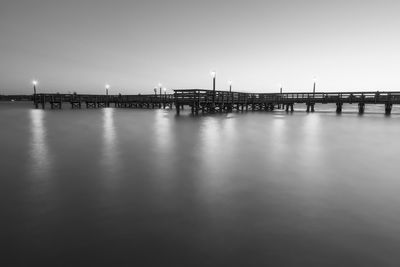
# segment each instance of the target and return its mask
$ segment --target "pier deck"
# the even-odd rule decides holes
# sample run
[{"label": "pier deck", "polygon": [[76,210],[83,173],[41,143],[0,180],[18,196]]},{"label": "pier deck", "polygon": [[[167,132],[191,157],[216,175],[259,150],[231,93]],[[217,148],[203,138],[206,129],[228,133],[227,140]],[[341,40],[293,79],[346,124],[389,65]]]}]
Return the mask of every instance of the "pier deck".
[{"label": "pier deck", "polygon": [[343,104],[357,104],[359,113],[363,113],[367,104],[384,104],[385,114],[390,114],[392,110],[392,106],[396,104],[400,104],[400,92],[387,91],[365,92],[307,92],[263,93],[255,93],[216,91],[204,89],[174,89],[174,94],[152,95],[102,95],[80,94],[36,94],[32,97],[35,108],[45,108],[47,104],[53,109],[60,109],[66,105],[72,108],[82,108],[83,105],[87,108],[99,108],[112,106],[122,108],[171,108],[175,106],[178,115],[184,106],[190,106],[192,114],[206,113],[225,112],[250,110],[255,111],[271,111],[277,108],[292,112],[295,104],[306,104],[306,112],[314,112],[316,104],[336,104],[336,112],[342,112]]},{"label": "pier deck", "polygon": [[114,106],[114,107],[127,108],[166,108],[167,106],[172,107],[174,96],[171,94],[157,95],[151,94],[153,95],[102,95],[80,94],[37,94],[33,96],[33,101],[36,108],[45,108],[48,103],[52,109],[61,109],[63,105],[69,104],[71,108],[81,108],[82,106],[86,106],[86,108],[98,108]]},{"label": "pier deck", "polygon": [[315,104],[336,104],[336,110],[339,114],[342,111],[343,104],[358,104],[360,114],[364,112],[366,104],[385,104],[385,114],[390,114],[394,104],[400,104],[400,92],[322,92],[314,93],[306,92],[282,93],[247,93],[237,92],[217,91],[198,89],[176,89],[174,102],[178,115],[181,106],[186,105],[192,107],[192,112],[196,114],[200,112],[219,112],[237,110],[263,110],[268,111],[277,108],[284,108],[288,111],[293,111],[294,104],[305,104],[309,113],[315,111]]}]

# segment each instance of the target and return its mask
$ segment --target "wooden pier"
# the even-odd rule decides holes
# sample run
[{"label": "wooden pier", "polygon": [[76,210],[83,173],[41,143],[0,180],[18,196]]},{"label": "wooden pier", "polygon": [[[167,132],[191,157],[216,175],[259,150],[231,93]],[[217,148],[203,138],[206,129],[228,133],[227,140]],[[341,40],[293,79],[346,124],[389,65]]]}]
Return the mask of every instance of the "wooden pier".
[{"label": "wooden pier", "polygon": [[168,94],[158,95],[154,94],[148,95],[101,95],[79,94],[36,94],[32,97],[35,108],[45,108],[49,105],[51,109],[60,109],[66,106],[74,109],[78,109],[83,107],[90,108],[103,108],[113,106],[119,108],[145,108],[149,109],[160,108],[175,108],[178,115],[182,109],[186,106],[190,109],[192,114],[197,114],[239,111],[272,111],[275,109],[283,109],[289,112],[293,112],[295,104],[306,104],[306,112],[314,112],[316,108],[315,104],[336,104],[336,113],[341,113],[344,104],[354,104],[358,106],[358,110],[360,114],[364,113],[366,105],[379,104],[384,105],[384,113],[390,115],[394,104],[400,104],[400,92],[379,91],[373,92],[322,92],[314,93],[310,92],[276,93],[249,93],[239,92],[217,91],[202,89],[174,89],[174,94]]},{"label": "wooden pier", "polygon": [[178,115],[182,106],[190,106],[193,114],[204,113],[229,112],[234,110],[241,111],[247,110],[258,111],[271,111],[275,109],[284,109],[289,112],[294,112],[294,104],[306,104],[306,112],[315,112],[315,104],[336,104],[336,112],[341,114],[344,104],[354,104],[358,105],[358,110],[360,114],[364,113],[366,104],[383,104],[385,107],[385,114],[391,114],[393,104],[400,104],[400,92],[328,92],[322,92],[314,93],[310,92],[280,93],[247,93],[237,92],[217,91],[198,89],[175,89],[175,95],[174,102]]},{"label": "wooden pier", "polygon": [[174,98],[173,94],[155,95],[112,95],[70,94],[35,94],[33,97],[33,101],[35,108],[40,108],[45,109],[48,104],[51,109],[60,109],[64,106],[68,106],[73,109],[82,108],[82,106],[89,108],[103,108],[112,106],[122,108],[165,108],[169,107],[172,108]]}]

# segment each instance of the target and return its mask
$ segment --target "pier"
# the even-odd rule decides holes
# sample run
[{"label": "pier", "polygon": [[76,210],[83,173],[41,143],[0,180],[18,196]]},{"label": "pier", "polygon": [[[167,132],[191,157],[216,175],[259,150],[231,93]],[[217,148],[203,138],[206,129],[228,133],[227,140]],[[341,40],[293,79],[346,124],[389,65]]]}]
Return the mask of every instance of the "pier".
[{"label": "pier", "polygon": [[358,106],[358,111],[360,114],[364,113],[366,105],[379,104],[384,105],[384,113],[390,115],[394,104],[400,104],[400,92],[381,91],[369,92],[317,92],[257,93],[252,93],[221,91],[216,91],[205,89],[174,89],[174,94],[128,95],[101,95],[79,94],[34,94],[33,101],[35,107],[44,109],[47,105],[52,109],[60,109],[65,106],[75,109],[84,107],[89,108],[101,108],[113,106],[120,108],[145,108],[149,109],[160,108],[175,108],[178,115],[185,106],[189,108],[192,114],[216,113],[238,111],[272,111],[276,109],[282,109],[293,113],[295,104],[305,104],[307,113],[316,111],[316,104],[336,104],[336,113],[341,113],[343,109],[343,104],[354,104]]},{"label": "pier", "polygon": [[151,94],[153,95],[103,95],[81,94],[34,94],[33,101],[35,108],[40,108],[45,109],[47,105],[52,109],[60,109],[64,106],[68,106],[73,109],[79,109],[83,107],[90,108],[102,108],[114,106],[120,108],[165,108],[169,107],[172,108],[174,98],[172,94],[157,95]]},{"label": "pier", "polygon": [[247,93],[237,92],[217,91],[197,89],[175,89],[174,102],[178,115],[182,106],[190,106],[193,114],[203,113],[230,112],[235,110],[240,111],[272,111],[275,109],[283,109],[289,112],[294,112],[294,104],[306,104],[306,112],[315,112],[315,104],[336,104],[336,112],[341,114],[344,104],[353,104],[358,105],[358,110],[360,114],[364,113],[365,106],[371,104],[382,104],[386,107],[384,111],[387,115],[391,114],[393,104],[400,104],[400,92],[390,92],[386,91],[380,92],[320,92],[316,93],[310,92],[278,93]]}]

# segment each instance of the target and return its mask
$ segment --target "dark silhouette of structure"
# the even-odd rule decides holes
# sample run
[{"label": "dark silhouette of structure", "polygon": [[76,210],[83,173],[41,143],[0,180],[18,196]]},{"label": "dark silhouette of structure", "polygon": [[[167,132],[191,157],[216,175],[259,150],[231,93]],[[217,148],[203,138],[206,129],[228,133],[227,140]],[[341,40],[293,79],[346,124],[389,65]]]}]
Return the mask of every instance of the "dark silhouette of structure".
[{"label": "dark silhouette of structure", "polygon": [[178,115],[185,105],[190,107],[193,114],[206,113],[225,112],[250,110],[255,111],[271,111],[277,108],[284,109],[289,112],[293,112],[295,104],[305,104],[307,112],[315,112],[315,104],[336,104],[336,112],[341,113],[343,108],[343,104],[357,104],[359,113],[364,113],[366,104],[383,104],[385,107],[385,114],[391,114],[393,104],[400,104],[400,92],[317,92],[311,92],[282,93],[247,93],[239,92],[225,91],[214,90],[200,89],[174,89],[174,94],[156,95],[119,95],[61,94],[33,94],[32,99],[35,107],[44,109],[48,103],[52,109],[61,109],[64,104],[70,104],[71,108],[81,108],[83,103],[88,108],[97,108],[114,106],[121,108],[171,108],[175,106]]}]

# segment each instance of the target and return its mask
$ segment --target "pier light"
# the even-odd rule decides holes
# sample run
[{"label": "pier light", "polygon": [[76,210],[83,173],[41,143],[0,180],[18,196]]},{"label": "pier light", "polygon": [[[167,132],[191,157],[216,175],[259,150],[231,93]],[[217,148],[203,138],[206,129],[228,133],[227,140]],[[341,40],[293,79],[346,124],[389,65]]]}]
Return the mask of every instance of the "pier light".
[{"label": "pier light", "polygon": [[108,95],[108,92],[110,88],[110,86],[111,85],[107,84],[105,86],[106,91],[106,95]]},{"label": "pier light", "polygon": [[165,94],[167,90],[168,89],[164,87],[163,90]]},{"label": "pier light", "polygon": [[32,83],[33,85],[34,95],[36,95],[36,87],[38,83],[38,81],[37,80],[33,80]]},{"label": "pier light", "polygon": [[230,80],[228,81],[229,89],[230,94],[232,90],[232,80]]},{"label": "pier light", "polygon": [[212,78],[215,78],[216,76],[216,71],[211,71],[210,74]]},{"label": "pier light", "polygon": [[161,108],[161,104],[162,94],[162,84],[160,83],[158,83],[159,91],[159,97],[160,101],[159,104],[159,108]]},{"label": "pier light", "polygon": [[159,91],[159,96],[161,100],[162,92],[162,83],[158,83]]},{"label": "pier light", "polygon": [[216,81],[216,71],[214,70],[210,72],[210,74],[213,79],[213,106],[215,103],[215,87],[216,83],[215,85]]},{"label": "pier light", "polygon": [[156,96],[157,93],[157,87],[154,87],[154,92]]},{"label": "pier light", "polygon": [[160,92],[160,96],[161,96],[162,88],[162,83],[158,83],[158,87]]},{"label": "pier light", "polygon": [[317,81],[316,76],[314,76],[313,79],[313,97],[315,97],[316,83],[316,79]]}]

